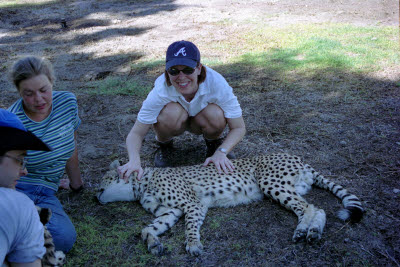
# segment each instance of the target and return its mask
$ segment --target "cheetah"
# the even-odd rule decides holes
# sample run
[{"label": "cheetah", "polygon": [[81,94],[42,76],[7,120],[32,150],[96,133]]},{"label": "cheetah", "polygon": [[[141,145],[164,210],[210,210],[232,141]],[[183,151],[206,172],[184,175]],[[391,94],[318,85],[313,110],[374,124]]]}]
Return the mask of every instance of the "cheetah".
[{"label": "cheetah", "polygon": [[97,193],[97,198],[101,204],[117,201],[135,201],[139,200],[144,209],[156,216],[155,220],[142,230],[142,240],[147,243],[148,250],[155,255],[162,255],[163,247],[158,237],[172,227],[182,215],[185,215],[185,237],[186,251],[192,255],[197,256],[202,253],[203,246],[200,240],[200,228],[205,218],[208,208],[215,207],[228,207],[260,201],[265,195],[297,214],[298,224],[292,239],[296,242],[303,240],[310,242],[320,239],[326,222],[326,216],[324,211],[307,202],[302,196],[314,185],[328,190],[341,199],[344,208],[338,213],[339,219],[357,222],[362,218],[363,210],[360,200],[341,186],[325,178],[310,166],[302,162],[299,157],[286,154],[274,154],[262,156],[232,160],[235,170],[228,174],[218,172],[214,166],[208,166],[204,167],[200,165],[169,168],[146,167],[141,181],[136,179],[136,173],[130,176],[128,183],[119,179],[117,169],[119,165],[118,159],[111,164],[110,169],[103,177]]},{"label": "cheetah", "polygon": [[64,265],[66,261],[65,256],[65,254],[61,251],[55,251],[55,247],[53,241],[53,239],[50,233],[45,225],[48,223],[51,217],[52,213],[50,209],[48,208],[42,208],[38,206],[36,206],[36,208],[39,214],[40,220],[44,227],[44,245],[46,249],[46,251],[41,261],[43,267],[49,266],[55,267]]}]

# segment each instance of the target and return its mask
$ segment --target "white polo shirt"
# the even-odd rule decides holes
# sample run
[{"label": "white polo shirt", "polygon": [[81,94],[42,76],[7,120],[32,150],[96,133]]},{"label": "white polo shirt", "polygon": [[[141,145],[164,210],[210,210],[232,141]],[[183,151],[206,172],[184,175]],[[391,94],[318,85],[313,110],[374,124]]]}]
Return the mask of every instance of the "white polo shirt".
[{"label": "white polo shirt", "polygon": [[171,102],[176,102],[181,104],[184,109],[188,112],[189,116],[195,116],[210,103],[216,104],[223,110],[225,118],[238,118],[242,116],[242,111],[238,102],[237,97],[233,94],[233,90],[222,76],[218,73],[205,65],[207,73],[205,81],[199,85],[199,88],[194,98],[189,102],[187,102],[180,92],[177,91],[174,86],[168,86],[166,82],[165,75],[163,74],[156,79],[154,87],[143,103],[137,118],[140,123],[147,124],[153,124],[157,122],[157,117],[165,105]]},{"label": "white polo shirt", "polygon": [[36,209],[32,200],[24,194],[8,188],[0,188],[0,267],[6,258],[9,262],[22,263],[28,263],[42,258],[46,251],[44,244],[44,229]]}]

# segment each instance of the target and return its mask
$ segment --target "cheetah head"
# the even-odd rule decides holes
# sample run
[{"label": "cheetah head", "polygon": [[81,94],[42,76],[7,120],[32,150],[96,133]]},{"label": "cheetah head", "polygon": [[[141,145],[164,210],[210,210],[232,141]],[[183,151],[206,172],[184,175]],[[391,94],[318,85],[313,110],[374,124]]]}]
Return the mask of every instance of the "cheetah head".
[{"label": "cheetah head", "polygon": [[120,201],[132,201],[136,200],[133,192],[134,184],[136,181],[132,174],[129,178],[129,181],[126,183],[124,180],[120,179],[118,174],[117,169],[120,165],[119,161],[116,160],[110,164],[110,170],[103,176],[99,187],[96,195],[98,199],[101,204],[105,204],[109,202]]}]

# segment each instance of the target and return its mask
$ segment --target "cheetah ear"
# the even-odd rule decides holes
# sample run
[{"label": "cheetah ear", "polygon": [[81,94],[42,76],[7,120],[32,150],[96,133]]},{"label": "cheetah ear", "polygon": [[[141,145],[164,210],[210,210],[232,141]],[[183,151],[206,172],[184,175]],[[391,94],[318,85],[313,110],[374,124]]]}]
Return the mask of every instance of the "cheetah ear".
[{"label": "cheetah ear", "polygon": [[110,165],[110,170],[117,169],[117,167],[121,166],[120,165],[119,160],[117,160],[113,161]]}]

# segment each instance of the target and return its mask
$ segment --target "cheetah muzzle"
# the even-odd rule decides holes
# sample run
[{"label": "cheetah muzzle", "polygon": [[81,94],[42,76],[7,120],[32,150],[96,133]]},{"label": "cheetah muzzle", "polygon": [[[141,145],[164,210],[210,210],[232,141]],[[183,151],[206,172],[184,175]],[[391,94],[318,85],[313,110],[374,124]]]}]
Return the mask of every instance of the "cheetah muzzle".
[{"label": "cheetah muzzle", "polygon": [[163,247],[158,237],[174,225],[183,214],[185,215],[185,226],[186,250],[193,255],[198,255],[202,253],[203,246],[200,241],[200,229],[209,207],[231,207],[241,204],[245,204],[261,200],[265,195],[279,203],[296,214],[298,218],[298,224],[293,236],[293,242],[304,240],[310,242],[320,239],[326,222],[326,216],[324,211],[307,202],[302,196],[314,185],[330,191],[341,200],[344,207],[338,214],[339,218],[356,222],[360,220],[363,214],[363,210],[360,200],[341,186],[325,178],[308,165],[303,163],[299,157],[285,154],[275,154],[252,158],[232,160],[236,170],[230,174],[218,174],[214,166],[201,167],[201,165],[172,168],[145,168],[143,177],[139,182],[132,174],[128,183],[118,179],[117,168],[120,162],[114,161],[110,166],[110,170],[104,176],[97,194],[98,201],[103,204],[116,201],[135,201],[139,200],[143,208],[156,216],[155,220],[142,230],[142,240],[147,243],[148,249],[152,254],[159,255],[163,253]]}]

